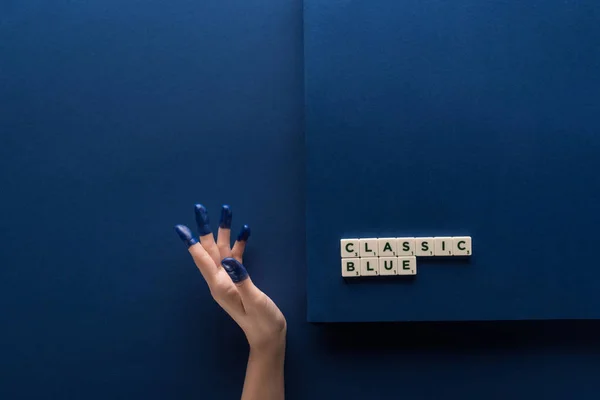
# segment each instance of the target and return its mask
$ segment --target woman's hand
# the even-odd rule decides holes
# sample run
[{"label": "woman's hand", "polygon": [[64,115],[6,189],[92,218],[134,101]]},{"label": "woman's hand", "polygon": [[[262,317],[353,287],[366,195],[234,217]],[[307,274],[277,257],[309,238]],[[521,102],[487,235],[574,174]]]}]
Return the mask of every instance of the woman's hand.
[{"label": "woman's hand", "polygon": [[283,361],[285,353],[286,321],[282,313],[272,300],[255,286],[242,263],[242,258],[250,232],[249,226],[244,225],[233,247],[230,244],[232,213],[229,206],[223,205],[216,242],[211,230],[206,208],[199,204],[195,206],[196,219],[200,236],[200,242],[194,237],[189,228],[183,225],[176,225],[175,230],[187,246],[194,261],[207,283],[214,299],[232,318],[243,330],[250,346],[250,356],[242,399],[283,399]]}]

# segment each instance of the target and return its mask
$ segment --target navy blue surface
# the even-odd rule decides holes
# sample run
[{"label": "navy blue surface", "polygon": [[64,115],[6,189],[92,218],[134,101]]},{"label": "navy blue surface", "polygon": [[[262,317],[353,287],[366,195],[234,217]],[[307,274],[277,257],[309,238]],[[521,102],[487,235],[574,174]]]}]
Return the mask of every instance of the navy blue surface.
[{"label": "navy blue surface", "polygon": [[232,202],[234,232],[247,222],[253,230],[245,263],[254,281],[278,303],[287,317],[289,328],[286,373],[288,400],[370,399],[597,399],[600,368],[600,324],[594,321],[491,324],[310,324],[306,322],[305,246],[301,3],[297,1],[131,1],[127,0],[49,1],[0,1],[0,399],[157,399],[237,399],[248,356],[242,333],[215,303],[172,226],[180,222],[194,228],[194,202],[206,202],[215,230],[221,204]]},{"label": "navy blue surface", "polygon": [[[243,333],[212,299],[204,281],[172,226],[185,223],[197,235],[194,220],[194,203],[205,204],[216,233],[222,204],[230,204],[234,214],[232,228],[237,232],[245,223],[252,227],[245,264],[254,281],[291,316],[305,314],[303,166],[302,31],[301,2],[110,0],[71,1],[0,1],[0,347],[0,399],[233,399],[241,392],[248,352]],[[281,266],[283,248],[288,262]]]},{"label": "navy blue surface", "polygon": [[[600,208],[600,2],[593,0],[484,1],[478,0],[444,1],[346,1],[306,0],[305,23],[307,183],[308,315],[310,321],[482,320],[600,318],[600,273],[597,247]],[[340,276],[339,238],[406,236],[463,236],[473,236],[473,256],[468,264],[461,261],[418,260],[418,277],[409,283],[385,280],[346,283]]]}]

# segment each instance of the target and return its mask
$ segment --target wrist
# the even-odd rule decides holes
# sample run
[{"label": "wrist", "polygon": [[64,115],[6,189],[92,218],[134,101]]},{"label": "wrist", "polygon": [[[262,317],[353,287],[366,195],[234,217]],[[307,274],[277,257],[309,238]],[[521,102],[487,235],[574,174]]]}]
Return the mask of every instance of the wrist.
[{"label": "wrist", "polygon": [[285,355],[286,341],[285,334],[283,334],[278,337],[271,340],[267,343],[262,343],[259,345],[254,345],[250,344],[250,356],[255,358],[262,359],[270,359],[274,360],[283,359]]}]

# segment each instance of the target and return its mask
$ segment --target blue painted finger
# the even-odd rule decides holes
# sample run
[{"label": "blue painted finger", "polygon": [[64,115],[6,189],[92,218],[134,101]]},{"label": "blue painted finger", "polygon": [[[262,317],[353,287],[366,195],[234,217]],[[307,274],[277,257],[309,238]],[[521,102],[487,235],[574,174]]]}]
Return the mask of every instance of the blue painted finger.
[{"label": "blue painted finger", "polygon": [[225,258],[222,262],[223,267],[230,277],[234,283],[238,283],[243,281],[248,278],[248,274],[246,269],[240,262],[233,258]]},{"label": "blue painted finger", "polygon": [[182,241],[186,244],[188,248],[198,242],[196,238],[193,235],[191,231],[187,226],[183,225],[176,225],[175,228],[176,233],[177,233]]},{"label": "blue painted finger", "polygon": [[213,232],[210,227],[210,223],[207,210],[204,206],[200,204],[196,204],[194,208],[195,208],[195,216],[198,228],[199,235],[204,236]]},{"label": "blue painted finger", "polygon": [[231,207],[227,205],[223,205],[222,207],[219,225],[219,227],[225,229],[229,229],[231,228],[232,220],[232,212]]},{"label": "blue painted finger", "polygon": [[251,230],[249,226],[248,225],[244,225],[237,238],[237,241],[244,242],[246,242],[250,236],[251,234]]}]

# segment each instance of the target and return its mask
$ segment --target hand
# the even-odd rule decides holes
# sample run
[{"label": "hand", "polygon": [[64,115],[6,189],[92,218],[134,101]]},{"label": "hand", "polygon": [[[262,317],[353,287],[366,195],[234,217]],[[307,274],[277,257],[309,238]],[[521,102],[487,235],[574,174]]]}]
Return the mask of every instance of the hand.
[{"label": "hand", "polygon": [[264,355],[283,356],[285,349],[286,321],[282,313],[272,300],[254,285],[242,263],[242,258],[250,232],[249,226],[244,225],[233,247],[230,246],[232,213],[229,206],[223,206],[219,226],[216,243],[210,227],[207,211],[204,206],[197,204],[195,210],[200,237],[200,244],[185,225],[176,225],[175,230],[187,246],[194,261],[207,283],[214,299],[232,318],[243,330],[250,346],[251,352],[257,357]]}]

